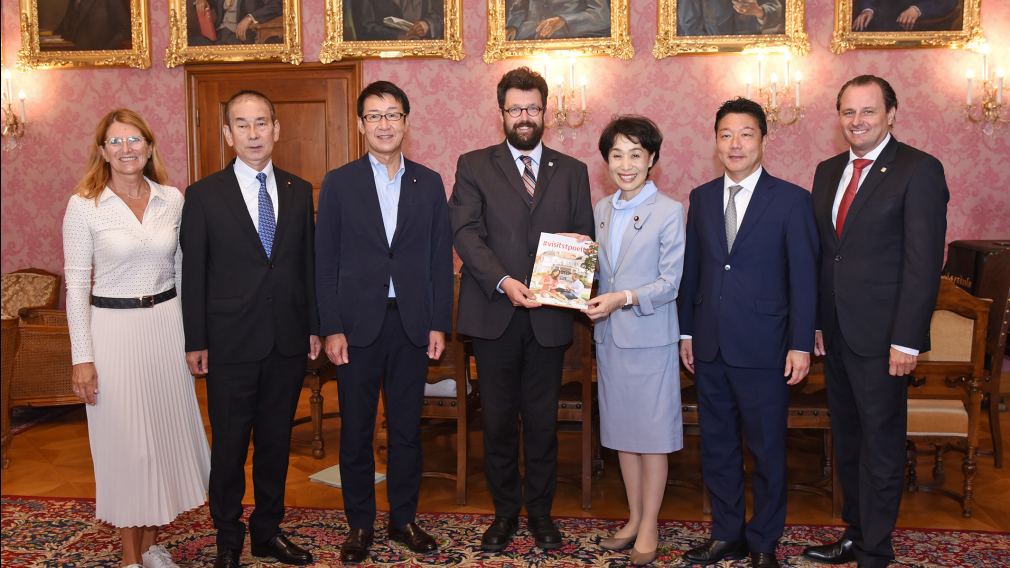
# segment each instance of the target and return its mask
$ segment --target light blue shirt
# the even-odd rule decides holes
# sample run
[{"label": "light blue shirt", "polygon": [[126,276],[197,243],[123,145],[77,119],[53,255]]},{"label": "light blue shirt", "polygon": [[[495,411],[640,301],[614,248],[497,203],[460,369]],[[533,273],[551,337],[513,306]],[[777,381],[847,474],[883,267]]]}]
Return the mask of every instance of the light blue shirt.
[{"label": "light blue shirt", "polygon": [[524,155],[528,155],[532,160],[532,169],[535,177],[539,180],[539,171],[543,150],[543,145],[541,141],[534,149],[525,154],[506,141],[506,143],[513,158],[515,164],[521,177],[524,173],[525,165],[520,158]]},{"label": "light blue shirt", "polygon": [[653,181],[648,180],[637,195],[630,200],[625,201],[620,199],[621,191],[617,191],[611,198],[611,202],[613,209],[612,217],[610,223],[610,233],[607,253],[610,260],[611,268],[616,271],[622,240],[628,225],[634,217],[635,208],[640,204],[658,192]]},{"label": "light blue shirt", "polygon": [[[380,163],[376,158],[369,153],[368,156],[372,169],[385,232],[387,240],[387,244],[391,244],[395,231],[397,223],[398,204],[401,190],[401,183],[405,168],[403,154],[400,155],[400,166],[393,179],[389,179],[388,170],[385,164]],[[392,278],[390,277],[388,298],[396,298]]]}]

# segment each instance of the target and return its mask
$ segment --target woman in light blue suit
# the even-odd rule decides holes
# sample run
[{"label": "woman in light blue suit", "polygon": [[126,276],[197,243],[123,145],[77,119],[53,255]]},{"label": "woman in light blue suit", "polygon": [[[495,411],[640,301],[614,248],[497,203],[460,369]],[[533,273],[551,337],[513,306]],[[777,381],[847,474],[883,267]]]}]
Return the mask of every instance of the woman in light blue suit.
[{"label": "woman in light blue suit", "polygon": [[601,541],[601,547],[617,551],[633,545],[630,562],[639,566],[654,561],[658,544],[657,520],[667,480],[667,455],[683,447],[678,354],[679,329],[676,302],[683,265],[686,226],[682,204],[659,193],[648,175],[659,154],[663,136],[651,119],[635,116],[621,116],[610,123],[602,132],[598,148],[608,164],[609,176],[619,190],[598,202],[595,208],[596,231],[599,242],[600,295],[590,300],[586,313],[595,323],[594,337],[597,347],[602,445],[618,451],[630,510],[628,522],[614,535]]}]

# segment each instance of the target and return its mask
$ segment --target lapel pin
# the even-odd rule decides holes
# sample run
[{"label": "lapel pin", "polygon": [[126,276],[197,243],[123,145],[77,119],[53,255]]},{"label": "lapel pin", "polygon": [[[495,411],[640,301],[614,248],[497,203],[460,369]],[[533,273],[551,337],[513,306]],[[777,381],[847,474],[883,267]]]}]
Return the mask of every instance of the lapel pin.
[{"label": "lapel pin", "polygon": [[549,161],[548,164],[549,167],[553,167],[553,162],[551,161]]},{"label": "lapel pin", "polygon": [[886,173],[887,169],[887,167],[882,167],[880,170],[881,173]]},{"label": "lapel pin", "polygon": [[417,183],[417,179],[416,178],[412,178],[412,182],[415,183]]},{"label": "lapel pin", "polygon": [[604,222],[600,222],[600,227],[603,228],[604,226]]},{"label": "lapel pin", "polygon": [[640,219],[641,218],[637,215],[632,219],[636,222],[638,222]]}]

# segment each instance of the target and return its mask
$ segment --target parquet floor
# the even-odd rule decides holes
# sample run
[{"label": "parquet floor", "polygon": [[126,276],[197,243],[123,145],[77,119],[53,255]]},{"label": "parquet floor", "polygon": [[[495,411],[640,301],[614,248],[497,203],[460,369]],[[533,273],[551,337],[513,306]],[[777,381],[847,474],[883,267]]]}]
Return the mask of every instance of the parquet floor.
[{"label": "parquet floor", "polygon": [[[94,484],[85,413],[80,407],[56,419],[36,426],[15,437],[10,449],[11,465],[3,472],[1,492],[6,495],[94,497]],[[1010,531],[1010,426],[1004,424],[1005,468],[995,470],[991,456],[980,456],[973,518],[962,518],[958,503],[939,494],[905,493],[898,525],[902,527]],[[296,426],[289,470],[286,503],[296,506],[330,508],[342,507],[340,490],[308,481],[308,475],[337,463],[338,419],[325,419],[326,457],[317,460],[311,456],[311,425]],[[480,431],[471,432],[471,455],[467,506],[454,504],[454,481],[424,478],[420,503],[421,511],[493,512],[492,502],[483,482],[483,461]],[[608,457],[602,478],[593,479],[593,508],[588,512],[580,510],[578,486],[559,482],[553,515],[622,518],[627,510],[616,458]],[[788,523],[839,524],[831,515],[830,502],[825,497],[789,491]],[[688,520],[703,519],[700,493],[693,489],[668,487],[661,514],[662,518]],[[801,437],[790,442],[790,475],[796,479],[815,478],[819,471],[819,438]],[[453,469],[455,452],[448,437],[425,435],[425,463],[449,471]],[[671,477],[692,478],[699,472],[697,438],[688,437],[686,449],[671,457]],[[560,474],[574,476],[578,474],[578,446],[575,434],[561,433]],[[950,453],[947,464],[948,484],[960,487],[960,457]],[[327,383],[323,389],[327,410],[334,410],[336,395],[334,383]],[[931,465],[923,458],[918,469],[921,481],[929,478]],[[308,415],[308,390],[303,391],[298,415]],[[380,508],[387,509],[384,483],[377,487]],[[203,381],[197,381],[198,396],[205,414],[205,390]],[[250,471],[247,467],[247,502],[251,503],[252,493]],[[983,447],[990,446],[986,422]],[[1010,414],[1003,414],[1003,422],[1010,422]]]}]

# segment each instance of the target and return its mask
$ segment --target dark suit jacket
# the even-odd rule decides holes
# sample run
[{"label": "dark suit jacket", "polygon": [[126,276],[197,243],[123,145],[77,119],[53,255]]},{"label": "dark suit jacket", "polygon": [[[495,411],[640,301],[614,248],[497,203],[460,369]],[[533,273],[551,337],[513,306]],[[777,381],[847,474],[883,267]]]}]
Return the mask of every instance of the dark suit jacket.
[{"label": "dark suit jacket", "polygon": [[[595,236],[587,167],[583,162],[544,146],[535,189],[535,198],[532,208],[527,205],[525,187],[506,143],[496,145],[464,154],[458,160],[454,189],[449,203],[450,217],[456,250],[463,262],[458,317],[458,332],[487,340],[502,336],[516,309],[504,294],[497,292],[497,286],[502,277],[508,275],[528,285],[541,232],[559,233],[570,232]],[[561,346],[571,342],[573,310],[547,307],[530,310],[530,318],[537,341],[545,347]]]},{"label": "dark suit jacket", "polygon": [[63,39],[73,42],[75,50],[110,50],[128,48],[132,45],[130,3],[126,0],[84,0],[79,5],[72,1],[69,4],[65,15],[56,31]]},{"label": "dark suit jacket", "polygon": [[818,244],[810,195],[806,190],[770,175],[765,170],[760,177],[740,225],[732,251],[727,252],[723,203],[724,181],[719,177],[695,189],[690,195],[684,268],[678,304],[681,334],[693,336],[693,356],[702,361],[713,361],[719,353],[729,365],[748,368],[782,368],[788,350],[812,352],[816,317],[816,267]]},{"label": "dark suit jacket", "polygon": [[418,20],[425,20],[429,27],[429,39],[441,39],[444,35],[444,0],[422,0],[420,13],[415,20],[413,14],[405,13],[398,4],[392,0],[353,0],[350,5],[352,22],[356,40],[396,40],[401,38],[404,32],[384,25],[383,20],[390,16],[408,20],[414,22]]},{"label": "dark suit jacket", "polygon": [[836,321],[846,342],[860,356],[886,356],[892,344],[925,351],[929,350],[929,327],[938,289],[944,249],[946,225],[946,206],[949,196],[941,163],[932,156],[896,140],[892,137],[871,167],[848,211],[841,239],[837,238],[832,220],[833,201],[849,157],[848,150],[821,163],[816,170],[813,187],[813,197],[822,249],[820,277],[820,322],[828,344],[841,338],[830,337]]},{"label": "dark suit jacket", "polygon": [[391,276],[403,326],[411,342],[418,346],[428,345],[429,330],[451,332],[452,289],[453,285],[451,239],[444,186],[438,173],[405,158],[397,216],[397,224],[391,245],[387,241],[372,169],[367,155],[325,175],[320,196],[317,233],[317,288],[322,335],[345,333],[350,346],[368,346],[378,337],[384,319]]},{"label": "dark suit jacket", "polygon": [[229,166],[196,182],[187,189],[180,230],[180,241],[183,251],[182,297],[186,352],[208,349],[209,364],[254,362],[266,358],[275,347],[283,355],[292,356],[308,352],[308,335],[318,333],[314,278],[312,189],[309,183],[274,166],[278,192],[278,218],[271,258],[267,257],[240,191],[232,162]]},{"label": "dark suit jacket", "polygon": [[863,10],[870,9],[874,10],[873,18],[867,27],[867,31],[903,31],[897,23],[898,16],[905,10],[912,6],[918,7],[921,13],[920,17],[912,31],[937,28],[931,26],[923,27],[925,20],[933,20],[947,16],[958,6],[958,0],[857,0],[853,8],[853,18],[857,17]]}]

